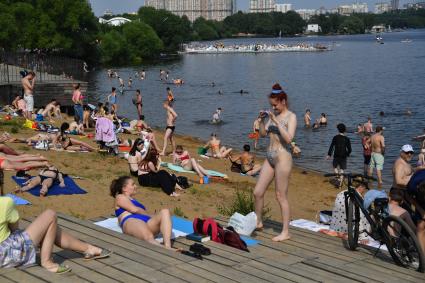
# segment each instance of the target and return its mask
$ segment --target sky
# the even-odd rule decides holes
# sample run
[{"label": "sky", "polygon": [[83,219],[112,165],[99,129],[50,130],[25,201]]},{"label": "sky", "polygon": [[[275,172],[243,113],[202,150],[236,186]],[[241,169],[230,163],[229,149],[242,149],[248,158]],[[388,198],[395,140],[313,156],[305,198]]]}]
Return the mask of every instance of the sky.
[{"label": "sky", "polygon": [[[89,0],[96,16],[101,16],[108,9],[112,10],[113,14],[119,14],[127,12],[134,12],[138,10],[138,8],[144,4],[144,0]],[[315,9],[319,8],[323,6],[327,8],[333,8],[339,5],[345,4],[349,4],[357,1],[355,0],[286,0],[278,0],[277,3],[289,3],[293,4],[293,9]],[[237,9],[245,11],[249,9],[249,0],[237,0]],[[359,0],[359,2],[365,2],[368,4],[370,12],[374,10],[374,4],[378,2],[390,2],[390,0]],[[406,3],[411,2],[415,2],[415,0],[400,0],[400,6]]]}]

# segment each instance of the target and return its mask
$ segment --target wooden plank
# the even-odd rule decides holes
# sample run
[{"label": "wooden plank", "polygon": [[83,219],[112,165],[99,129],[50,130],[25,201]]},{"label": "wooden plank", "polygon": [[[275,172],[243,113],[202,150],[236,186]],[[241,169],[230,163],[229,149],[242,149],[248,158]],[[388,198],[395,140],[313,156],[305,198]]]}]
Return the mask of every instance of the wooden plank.
[{"label": "wooden plank", "polygon": [[[88,231],[94,235],[101,235],[102,239],[113,239],[112,243],[119,242],[124,242],[128,244],[135,244],[130,248],[137,247],[142,247],[146,249],[144,254],[150,254],[154,255],[155,259],[163,259],[167,258],[167,262],[173,258],[179,261],[190,261],[194,259],[182,256],[177,253],[171,252],[161,247],[154,245],[148,243],[131,236],[113,231],[96,225],[87,221],[83,221],[73,217],[61,214],[58,214],[58,219],[67,221],[67,223],[73,227],[78,228],[77,231],[84,231],[85,233]],[[70,224],[76,224],[79,226],[74,226]],[[165,257],[160,256],[165,254]],[[91,230],[84,229],[86,228]]]},{"label": "wooden plank", "polygon": [[[93,272],[102,274],[118,282],[134,282],[140,280],[137,278],[132,276],[115,269],[112,267],[102,262],[95,260],[89,261],[85,261],[76,258],[79,254],[75,252],[67,250],[63,250],[59,253],[55,253],[56,257],[57,256],[63,257],[92,271]],[[113,253],[112,257],[116,256]]]},{"label": "wooden plank", "polygon": [[397,273],[401,275],[399,276],[405,276],[403,275],[411,276],[415,278],[420,280],[424,280],[425,276],[425,274],[412,270],[395,265],[392,261],[392,257],[391,259],[390,257],[391,263],[382,261],[374,258],[364,261],[365,264],[369,264],[386,269],[395,271]]},{"label": "wooden plank", "polygon": [[341,267],[336,267],[328,265],[314,261],[304,261],[303,264],[335,274],[343,276],[357,281],[366,283],[371,282],[371,283],[376,282],[387,282],[388,278],[379,274],[371,272],[367,269],[363,268],[359,268],[359,267],[353,264],[351,268]]},{"label": "wooden plank", "polygon": [[[319,282],[319,281],[311,277],[312,278],[309,278],[303,275],[297,274],[297,272],[293,269],[297,269],[290,265],[285,265],[285,269],[271,265],[270,266],[270,262],[274,260],[271,258],[264,258],[264,262],[266,262],[267,263],[263,263],[259,260],[252,261],[247,263],[248,266],[253,267],[262,271],[272,274],[277,275],[288,280],[290,280],[296,282]],[[279,264],[283,265],[282,263]]]},{"label": "wooden plank", "polygon": [[176,277],[187,282],[201,283],[202,282],[211,282],[211,281],[199,275],[195,275],[195,274],[191,272],[187,272],[183,270],[176,267],[177,266],[171,266],[173,267],[168,267],[164,269],[160,270],[165,273]]},{"label": "wooden plank", "polygon": [[3,276],[0,276],[0,282],[5,283],[9,283],[18,282],[16,281],[12,281],[12,280],[7,278]]},{"label": "wooden plank", "polygon": [[221,274],[217,274],[213,272],[203,269],[201,269],[195,266],[189,264],[183,263],[185,264],[180,264],[176,266],[175,267],[180,269],[186,272],[189,272],[197,274],[203,278],[204,278],[213,282],[224,283],[228,283],[237,282],[235,281],[230,279],[222,276]]},{"label": "wooden plank", "polygon": [[[6,273],[2,275],[4,277],[10,280],[18,282],[32,282],[36,283],[47,282],[51,282],[43,279],[42,277],[36,276],[25,271],[27,271],[28,270],[34,268],[32,267],[29,268],[25,270],[15,269],[11,272]],[[53,273],[52,275],[51,273],[50,278],[54,278],[54,277]]]},{"label": "wooden plank", "polygon": [[[420,279],[415,277],[410,274],[404,274],[406,273],[399,274],[401,273],[395,270],[386,268],[368,263],[367,262],[359,261],[360,262],[350,263],[352,264],[347,264],[348,269],[349,268],[353,266],[358,266],[371,271],[373,271],[381,276],[389,275],[389,278],[392,278],[397,281],[416,282],[425,282],[425,275],[420,273],[416,274],[422,275]],[[413,271],[411,272],[417,272],[415,271],[411,270]]]},{"label": "wooden plank", "polygon": [[338,283],[343,282],[359,282],[355,280],[353,280],[344,276],[337,275],[324,270],[313,267],[306,265],[303,263],[299,263],[292,265],[299,268],[299,270],[303,270],[306,274],[310,273],[315,274],[315,277],[319,280],[323,282],[334,282]]}]

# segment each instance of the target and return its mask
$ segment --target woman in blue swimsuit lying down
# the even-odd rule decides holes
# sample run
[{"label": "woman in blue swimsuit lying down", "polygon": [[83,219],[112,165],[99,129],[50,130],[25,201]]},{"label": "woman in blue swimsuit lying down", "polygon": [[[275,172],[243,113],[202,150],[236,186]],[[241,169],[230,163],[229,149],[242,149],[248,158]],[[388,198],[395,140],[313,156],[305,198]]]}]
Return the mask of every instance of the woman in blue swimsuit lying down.
[{"label": "woman in blue swimsuit lying down", "polygon": [[263,164],[259,178],[254,190],[255,203],[255,207],[257,218],[257,229],[262,229],[263,225],[261,217],[264,206],[264,196],[267,189],[274,178],[275,184],[276,197],[279,203],[283,220],[283,228],[281,234],[271,239],[274,241],[283,241],[290,238],[289,232],[290,210],[287,195],[288,191],[289,179],[292,167],[292,159],[291,152],[300,151],[293,142],[297,125],[296,115],[288,109],[288,101],[287,94],[284,92],[279,84],[275,84],[269,97],[269,101],[272,107],[272,111],[260,113],[261,120],[259,132],[262,137],[268,135],[270,139],[270,143],[267,151],[266,160]]},{"label": "woman in blue swimsuit lying down", "polygon": [[155,240],[155,236],[160,233],[162,234],[164,247],[171,250],[180,251],[177,249],[173,249],[171,243],[172,227],[172,223],[170,211],[167,209],[163,209],[158,213],[154,215],[148,215],[145,206],[133,198],[136,193],[137,186],[131,177],[127,176],[123,176],[112,181],[110,188],[110,195],[115,198],[115,213],[118,218],[119,223],[124,233],[156,245],[161,245]]}]

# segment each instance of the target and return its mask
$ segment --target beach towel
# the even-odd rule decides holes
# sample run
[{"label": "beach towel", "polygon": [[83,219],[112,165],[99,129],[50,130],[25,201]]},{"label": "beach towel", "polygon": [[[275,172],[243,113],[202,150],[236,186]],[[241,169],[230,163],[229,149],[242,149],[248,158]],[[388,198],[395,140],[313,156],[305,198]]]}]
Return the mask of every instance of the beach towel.
[{"label": "beach towel", "polygon": [[[79,187],[74,181],[73,179],[68,176],[64,178],[65,184],[64,188],[60,187],[58,183],[55,183],[49,190],[46,196],[57,195],[63,195],[82,194],[86,194],[87,192]],[[12,178],[18,185],[22,187],[23,185],[28,179],[14,176],[12,176]],[[40,196],[41,185],[39,185],[34,188],[28,191],[30,193],[35,196]]]},{"label": "beach towel", "polygon": [[[112,230],[119,233],[123,233],[121,228],[118,223],[118,219],[116,217],[112,218],[109,218],[102,221],[96,222],[94,224],[110,230]],[[188,233],[184,232],[179,229],[180,228],[185,227],[181,225],[178,220],[174,219],[178,217],[172,216],[173,222],[172,239],[174,239],[180,237],[185,237]],[[154,239],[159,242],[163,242],[162,236],[158,236],[158,237]],[[175,224],[178,223],[180,224]]]},{"label": "beach towel", "polygon": [[6,195],[6,196],[12,198],[16,206],[21,205],[30,205],[32,204],[28,201],[13,194],[9,194],[11,193],[7,194]]},{"label": "beach towel", "polygon": [[[173,163],[166,163],[164,167],[166,167],[170,169],[171,170],[181,173],[190,173],[195,174],[195,172],[193,171],[186,170],[180,166],[172,164]],[[216,171],[210,170],[206,170],[210,176],[214,177],[227,178],[227,175]]]},{"label": "beach towel", "polygon": [[[323,233],[332,236],[336,236],[337,232],[330,230],[330,225],[320,224],[317,223],[313,221],[302,219],[298,219],[290,222],[290,226],[308,230],[310,231]],[[386,246],[384,245],[380,246],[380,243],[376,241],[372,238],[368,237],[365,239],[369,241],[367,245],[368,246],[375,248],[380,249],[387,251],[388,250]]]}]

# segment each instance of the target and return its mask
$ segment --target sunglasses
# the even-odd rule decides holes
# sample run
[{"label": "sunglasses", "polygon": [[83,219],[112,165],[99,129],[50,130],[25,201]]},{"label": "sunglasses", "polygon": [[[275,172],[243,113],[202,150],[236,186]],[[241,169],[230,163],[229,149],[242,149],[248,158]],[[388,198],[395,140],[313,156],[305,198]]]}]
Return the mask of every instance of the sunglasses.
[{"label": "sunglasses", "polygon": [[408,152],[404,152],[407,154],[412,155],[415,153],[411,151]]},{"label": "sunglasses", "polygon": [[180,151],[176,151],[176,154],[182,154],[184,152]]}]

